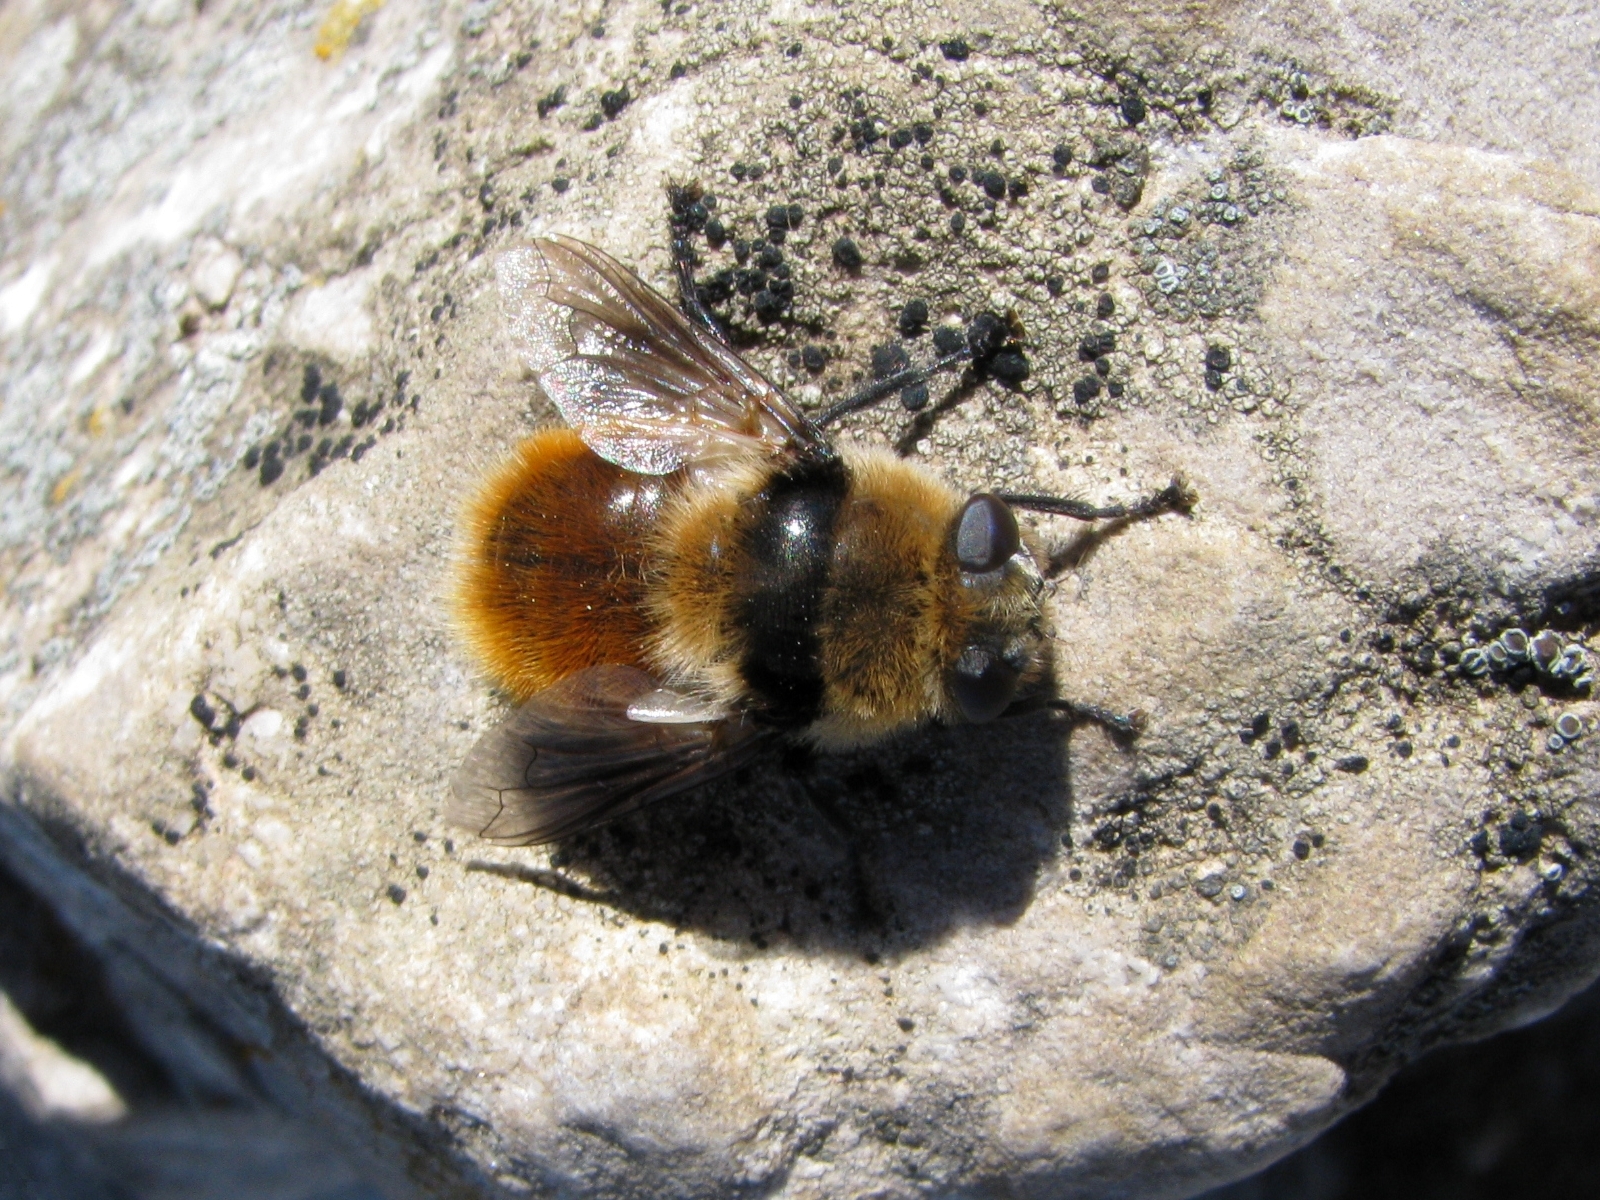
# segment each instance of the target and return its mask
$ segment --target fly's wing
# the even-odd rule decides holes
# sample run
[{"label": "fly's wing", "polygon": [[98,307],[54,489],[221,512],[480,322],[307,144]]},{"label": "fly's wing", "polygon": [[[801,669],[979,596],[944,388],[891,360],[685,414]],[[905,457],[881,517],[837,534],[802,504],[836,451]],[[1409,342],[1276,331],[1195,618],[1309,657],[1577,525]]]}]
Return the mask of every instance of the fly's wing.
[{"label": "fly's wing", "polygon": [[576,674],[532,697],[499,727],[479,740],[453,779],[449,819],[489,840],[509,845],[551,842],[720,776],[747,761],[760,746],[762,736],[752,726],[703,708],[691,699],[663,689],[646,672],[623,666],[596,666]]},{"label": "fly's wing", "polygon": [[498,282],[509,333],[521,358],[568,423],[598,455],[626,469],[645,474],[665,474],[687,464],[742,455],[770,456],[788,449],[807,454],[826,454],[826,437],[767,380],[710,331],[700,327],[621,264],[590,245],[565,237],[546,237],[508,251],[497,259]]}]

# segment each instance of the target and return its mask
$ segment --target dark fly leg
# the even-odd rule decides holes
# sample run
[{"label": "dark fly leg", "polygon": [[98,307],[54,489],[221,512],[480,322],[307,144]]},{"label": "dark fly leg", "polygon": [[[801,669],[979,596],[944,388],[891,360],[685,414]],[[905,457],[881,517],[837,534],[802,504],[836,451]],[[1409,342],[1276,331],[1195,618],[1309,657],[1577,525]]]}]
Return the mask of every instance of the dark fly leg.
[{"label": "dark fly leg", "polygon": [[962,347],[937,359],[926,367],[909,367],[872,382],[851,396],[831,406],[816,418],[816,425],[823,427],[849,414],[874,405],[905,389],[928,381],[936,375],[964,366],[973,358],[969,347]]},{"label": "dark fly leg", "polygon": [[704,212],[699,206],[703,191],[697,183],[668,185],[670,207],[671,247],[675,276],[678,284],[680,309],[690,318],[726,342],[726,332],[702,298],[694,277],[696,260],[691,238],[704,226]]},{"label": "dark fly leg", "polygon": [[1168,486],[1151,496],[1126,504],[1094,505],[1077,498],[1027,494],[1000,493],[998,497],[1011,507],[1065,516],[1083,521],[1127,519],[1138,520],[1174,511],[1189,512],[1198,498],[1182,477],[1174,477]]}]

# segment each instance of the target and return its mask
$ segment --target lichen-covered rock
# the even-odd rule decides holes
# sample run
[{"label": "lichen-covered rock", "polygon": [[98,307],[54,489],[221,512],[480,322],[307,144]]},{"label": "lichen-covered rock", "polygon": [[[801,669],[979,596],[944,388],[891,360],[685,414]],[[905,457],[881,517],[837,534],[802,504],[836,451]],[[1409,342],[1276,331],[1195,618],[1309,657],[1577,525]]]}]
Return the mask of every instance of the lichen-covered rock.
[{"label": "lichen-covered rock", "polygon": [[[6,338],[0,690],[10,800],[75,830],[104,868],[133,879],[270,983],[330,1060],[453,1139],[463,1164],[515,1190],[604,1195],[851,1194],[1180,1195],[1240,1173],[1310,1137],[1426,1046],[1536,1016],[1595,975],[1596,711],[1578,659],[1596,609],[1596,291],[1600,284],[1600,172],[1556,114],[1494,126],[1499,81],[1437,67],[1455,27],[1386,31],[1411,59],[1373,58],[1360,32],[1394,19],[1359,10],[1296,59],[1297,34],[1222,6],[1111,6],[1091,20],[1019,3],[977,25],[962,9],[613,5],[601,16],[505,2],[458,9],[395,0],[349,29],[309,10],[160,6],[11,20],[0,312]],[[495,850],[442,823],[449,773],[503,710],[451,637],[446,606],[454,514],[474,479],[551,411],[510,364],[491,288],[493,255],[533,232],[583,236],[667,285],[665,182],[696,177],[710,191],[702,272],[740,347],[808,406],[843,397],[885,344],[928,358],[931,328],[999,310],[1027,330],[1028,379],[907,414],[892,407],[851,419],[848,437],[893,442],[965,487],[1131,497],[1185,473],[1201,497],[1195,513],[1092,534],[1041,519],[1058,553],[1057,678],[1070,697],[1150,714],[1131,746],[1043,714],[911,737],[866,754],[787,759],[545,850]],[[1530,90],[1592,115],[1595,85],[1535,51],[1566,36],[1533,16],[1502,31]],[[1523,651],[1512,627],[1554,635]]]}]

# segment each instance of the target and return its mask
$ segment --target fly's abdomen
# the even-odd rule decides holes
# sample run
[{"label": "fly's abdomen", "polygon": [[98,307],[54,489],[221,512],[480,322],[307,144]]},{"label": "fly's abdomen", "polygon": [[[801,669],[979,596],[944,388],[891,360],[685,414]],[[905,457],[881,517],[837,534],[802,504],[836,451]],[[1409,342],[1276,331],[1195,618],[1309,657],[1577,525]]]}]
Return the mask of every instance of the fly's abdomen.
[{"label": "fly's abdomen", "polygon": [[645,594],[652,533],[664,505],[679,485],[677,476],[641,476],[595,456],[572,430],[555,427],[528,438],[476,496],[464,517],[464,549],[456,600],[457,619],[483,664],[496,681],[522,699],[586,667],[602,664],[644,666],[652,625]]}]

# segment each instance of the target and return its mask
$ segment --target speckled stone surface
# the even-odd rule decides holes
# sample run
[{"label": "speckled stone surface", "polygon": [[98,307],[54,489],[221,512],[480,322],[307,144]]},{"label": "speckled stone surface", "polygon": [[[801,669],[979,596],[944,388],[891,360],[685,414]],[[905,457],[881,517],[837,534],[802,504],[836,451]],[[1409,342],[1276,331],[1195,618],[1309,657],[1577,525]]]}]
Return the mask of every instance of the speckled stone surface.
[{"label": "speckled stone surface", "polygon": [[[290,5],[15,6],[0,16],[6,88],[0,300],[4,401],[0,411],[0,733],[8,801],[78,833],[92,861],[136,883],[267,982],[323,1053],[389,1105],[442,1131],[471,1186],[542,1195],[1186,1195],[1303,1143],[1425,1047],[1538,1016],[1595,975],[1596,707],[1585,692],[1532,667],[1465,673],[1460,656],[1518,624],[1580,643],[1595,623],[1599,85],[1569,47],[1600,32],[1592,12],[1507,7],[1473,27],[1371,7],[1099,6],[1076,16],[1017,2],[973,20],[962,8],[627,4],[579,10],[389,2],[324,59],[313,52],[324,11]],[[783,245],[794,302],[768,323],[739,295],[726,308],[748,356],[810,406],[846,395],[914,298],[941,324],[1010,311],[1027,331],[1031,379],[913,417],[892,407],[851,420],[846,436],[897,443],[965,487],[1131,497],[1184,472],[1201,496],[1195,512],[1095,536],[1046,519],[1039,532],[1064,550],[1053,614],[1063,692],[1151,717],[1133,746],[1041,716],[922,734],[863,755],[766,763],[716,788],[549,849],[494,850],[442,823],[449,773],[503,710],[451,637],[446,606],[454,513],[475,478],[551,413],[511,364],[492,294],[494,253],[537,231],[582,236],[667,284],[665,181],[695,177],[715,193],[727,244],[703,247],[706,274],[735,267],[735,243],[767,236],[771,205],[802,207]],[[863,261],[844,270],[832,248],[848,236]]]}]

